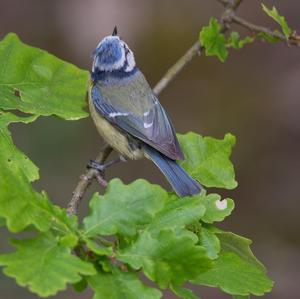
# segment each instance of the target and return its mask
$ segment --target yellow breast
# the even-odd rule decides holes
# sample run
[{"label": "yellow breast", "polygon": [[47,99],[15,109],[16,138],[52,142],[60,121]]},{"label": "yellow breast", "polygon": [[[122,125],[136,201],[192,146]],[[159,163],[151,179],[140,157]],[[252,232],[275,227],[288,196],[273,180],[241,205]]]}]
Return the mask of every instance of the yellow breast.
[{"label": "yellow breast", "polygon": [[97,112],[91,97],[90,92],[89,93],[89,107],[92,118],[99,133],[103,138],[111,147],[122,155],[126,158],[134,160],[140,159],[144,157],[144,153],[143,150],[137,149],[133,150],[129,143],[127,136],[124,135]]}]

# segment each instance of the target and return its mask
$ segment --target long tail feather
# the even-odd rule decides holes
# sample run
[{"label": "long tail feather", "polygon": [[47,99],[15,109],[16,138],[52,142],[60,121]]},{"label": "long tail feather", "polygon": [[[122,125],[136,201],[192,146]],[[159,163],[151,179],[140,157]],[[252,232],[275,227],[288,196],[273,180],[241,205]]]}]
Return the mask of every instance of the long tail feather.
[{"label": "long tail feather", "polygon": [[159,152],[155,149],[145,145],[145,151],[147,158],[151,159],[162,172],[165,176],[178,196],[182,197],[187,196],[191,196],[197,194],[201,191],[201,185],[190,176],[186,172],[180,165],[178,165],[176,161],[169,158]]}]

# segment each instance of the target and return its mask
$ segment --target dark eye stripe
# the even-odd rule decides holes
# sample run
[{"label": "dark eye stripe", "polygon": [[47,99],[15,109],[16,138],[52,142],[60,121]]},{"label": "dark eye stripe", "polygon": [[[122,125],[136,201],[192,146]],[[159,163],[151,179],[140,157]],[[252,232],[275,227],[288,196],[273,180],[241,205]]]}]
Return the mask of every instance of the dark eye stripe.
[{"label": "dark eye stripe", "polygon": [[130,52],[130,51],[124,44],[125,55],[127,56]]}]

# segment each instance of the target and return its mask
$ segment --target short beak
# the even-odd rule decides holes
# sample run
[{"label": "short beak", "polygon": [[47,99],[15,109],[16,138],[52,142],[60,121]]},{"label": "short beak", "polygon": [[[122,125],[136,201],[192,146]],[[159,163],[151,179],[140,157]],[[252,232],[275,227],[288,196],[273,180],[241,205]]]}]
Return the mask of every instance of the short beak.
[{"label": "short beak", "polygon": [[112,36],[117,36],[118,32],[117,31],[117,26],[115,26],[113,32],[112,31]]}]

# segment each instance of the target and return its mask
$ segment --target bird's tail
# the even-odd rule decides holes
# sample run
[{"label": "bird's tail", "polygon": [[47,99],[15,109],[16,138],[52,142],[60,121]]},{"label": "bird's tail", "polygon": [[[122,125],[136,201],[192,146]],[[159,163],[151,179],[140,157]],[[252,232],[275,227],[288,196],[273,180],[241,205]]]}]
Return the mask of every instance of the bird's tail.
[{"label": "bird's tail", "polygon": [[155,163],[165,176],[178,196],[182,197],[187,196],[191,196],[197,194],[201,191],[201,185],[190,176],[186,172],[180,165],[178,165],[176,161],[171,159],[160,153],[155,149],[148,146],[145,146],[146,157],[150,159]]}]

